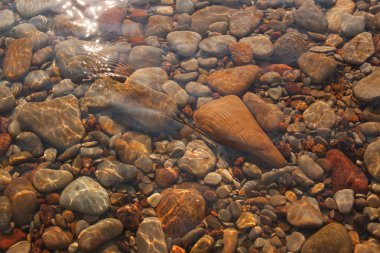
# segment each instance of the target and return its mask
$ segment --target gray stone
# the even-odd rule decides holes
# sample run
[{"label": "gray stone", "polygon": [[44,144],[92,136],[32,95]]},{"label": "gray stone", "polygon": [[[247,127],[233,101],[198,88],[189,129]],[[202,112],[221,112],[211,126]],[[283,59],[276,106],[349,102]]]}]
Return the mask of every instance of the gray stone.
[{"label": "gray stone", "polygon": [[44,150],[44,148],[40,138],[35,134],[31,132],[22,132],[15,137],[15,142],[21,149],[21,150],[30,152],[34,157],[39,157],[43,154]]},{"label": "gray stone", "polygon": [[209,172],[214,168],[216,162],[216,158],[212,151],[207,146],[202,140],[196,140],[189,143],[186,147],[186,151],[183,157],[178,160],[178,164],[179,168],[183,171],[199,178],[204,178],[207,174]]},{"label": "gray stone", "polygon": [[229,35],[221,35],[217,36],[214,36],[206,38],[200,42],[199,47],[202,51],[212,56],[218,57],[220,58],[225,56],[229,54],[229,44],[230,44],[237,41],[235,38]]},{"label": "gray stone", "polygon": [[44,89],[48,88],[51,84],[51,80],[49,76],[46,71],[42,70],[34,70],[36,71],[32,71],[27,74],[24,80],[24,85],[30,89],[31,91],[35,91]]},{"label": "gray stone", "polygon": [[189,96],[184,89],[175,82],[170,80],[165,83],[164,83],[162,87],[164,92],[175,100],[178,106],[181,107],[185,106],[188,102],[189,98]]},{"label": "gray stone", "polygon": [[308,177],[313,180],[321,179],[324,173],[323,169],[311,158],[307,155],[303,155],[299,158],[298,163],[298,164],[300,168],[305,174]]},{"label": "gray stone", "polygon": [[75,88],[75,84],[69,79],[65,79],[63,80],[62,80],[57,84],[53,86],[52,91],[55,97],[59,97],[68,95],[72,93],[72,92]]},{"label": "gray stone", "polygon": [[245,37],[240,39],[239,42],[243,42],[248,44],[251,48],[253,52],[253,57],[257,59],[269,59],[271,56],[273,52],[273,45],[271,41],[267,36],[263,35],[258,35],[250,37]]},{"label": "gray stone", "polygon": [[85,214],[94,215],[98,215],[102,214],[106,212],[110,206],[110,202],[107,191],[98,183],[90,177],[83,176],[78,178],[67,186],[63,191],[60,197],[59,203],[63,207],[70,210],[80,212]]},{"label": "gray stone", "polygon": [[33,1],[33,5],[30,0],[15,0],[16,4],[17,12],[22,16],[26,18],[29,18],[37,15],[49,10],[51,10],[62,5],[65,1],[63,0],[41,0]]},{"label": "gray stone", "polygon": [[237,11],[232,14],[230,18],[229,25],[229,30],[231,35],[237,38],[240,38],[245,36],[249,34],[255,29],[258,27],[262,20],[263,14],[261,11],[257,11],[256,8],[250,9],[248,8],[247,10],[243,10]]},{"label": "gray stone", "polygon": [[176,11],[180,13],[192,13],[194,10],[194,3],[190,0],[177,0],[176,3]]},{"label": "gray stone", "polygon": [[161,51],[159,48],[151,46],[136,46],[134,47],[133,47],[129,55],[128,62],[130,64],[136,69],[150,67],[159,67],[161,64],[162,60]]},{"label": "gray stone", "polygon": [[116,219],[112,218],[108,218],[101,220],[93,225],[92,225],[80,232],[78,239],[78,245],[80,250],[86,252],[91,252],[95,250],[100,246],[105,243],[118,236],[123,232],[123,226],[122,222]]},{"label": "gray stone", "polygon": [[215,186],[213,185],[219,185],[222,180],[222,179],[221,175],[215,172],[212,172],[208,173],[205,178],[203,179],[206,184],[209,185]]},{"label": "gray stone", "polygon": [[69,172],[64,170],[42,169],[38,169],[33,175],[33,184],[36,189],[40,192],[45,193],[47,193],[64,188],[66,186],[73,180],[73,175]]},{"label": "gray stone", "polygon": [[144,219],[142,223],[140,224],[136,234],[136,238],[137,252],[140,253],[167,253],[168,251],[166,246],[165,237],[160,220],[155,217],[149,217]]},{"label": "gray stone", "polygon": [[351,15],[347,13],[344,13],[341,17],[341,34],[349,38],[355,36],[360,33],[365,32],[365,16],[357,16]]},{"label": "gray stone", "polygon": [[187,92],[189,94],[195,97],[204,97],[209,95],[213,92],[212,91],[209,86],[207,86],[197,82],[190,82],[186,84],[185,89]]},{"label": "gray stone", "polygon": [[137,70],[129,77],[129,81],[143,85],[147,85],[154,89],[158,91],[163,91],[162,86],[165,82],[167,82],[169,78],[167,74],[162,68],[158,67],[148,67],[146,68],[142,68]]},{"label": "gray stone", "polygon": [[106,159],[98,165],[95,174],[97,178],[101,185],[105,187],[110,187],[118,184],[123,183],[133,182],[136,178],[138,173],[138,169],[132,165],[127,165],[119,162],[115,160],[110,160]]},{"label": "gray stone", "polygon": [[169,44],[169,46],[174,52],[180,56],[186,57],[190,57],[195,55],[196,54],[198,50],[198,46],[202,38],[198,33],[189,31],[176,31],[169,33],[166,39]]},{"label": "gray stone", "polygon": [[308,47],[307,48],[307,43],[300,34],[293,32],[288,32],[277,39],[275,43],[274,42],[274,47],[272,56],[272,60],[276,63],[282,63],[290,65],[295,65],[298,59],[303,53],[307,51]]},{"label": "gray stone", "polygon": [[0,32],[5,31],[11,28],[14,24],[15,20],[13,12],[11,10],[5,9],[0,11]]},{"label": "gray stone", "polygon": [[173,29],[173,18],[168,16],[158,15],[154,15],[149,17],[148,22],[145,27],[144,32],[146,37],[153,36],[155,36],[165,38],[169,32],[170,33]]},{"label": "gray stone", "polygon": [[342,214],[346,214],[350,213],[353,207],[354,201],[354,191],[350,189],[343,189],[338,191],[337,191],[334,196],[338,209]]},{"label": "gray stone", "polygon": [[215,5],[211,6],[209,6],[196,11],[192,14],[191,19],[191,30],[200,34],[200,35],[204,35],[207,31],[208,30],[210,25],[216,22],[223,21],[227,22],[231,14],[237,10],[230,8],[229,8],[225,6]]},{"label": "gray stone", "polygon": [[353,90],[355,97],[359,99],[361,101],[370,103],[371,102],[376,100],[380,98],[380,86],[378,82],[378,81],[380,77],[380,71],[376,69],[373,73],[362,79],[355,85],[354,86]]},{"label": "gray stone", "polygon": [[305,3],[300,8],[295,11],[294,16],[294,22],[300,27],[313,32],[322,33],[326,31],[328,26],[328,22],[325,16],[320,9],[314,5]]}]

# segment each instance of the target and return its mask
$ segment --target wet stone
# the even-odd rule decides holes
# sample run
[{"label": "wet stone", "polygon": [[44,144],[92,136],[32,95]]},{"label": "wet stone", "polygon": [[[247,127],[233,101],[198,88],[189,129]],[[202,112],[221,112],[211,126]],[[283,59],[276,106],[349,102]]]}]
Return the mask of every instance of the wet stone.
[{"label": "wet stone", "polygon": [[31,90],[34,91],[45,89],[49,86],[51,85],[51,80],[49,76],[46,72],[47,71],[39,70],[34,70],[36,71],[32,71],[27,74],[24,80],[24,85]]},{"label": "wet stone", "polygon": [[55,250],[66,249],[69,245],[71,242],[71,238],[68,237],[68,236],[60,227],[56,226],[52,226],[52,227],[47,228],[42,235],[42,240],[44,244],[47,248],[51,250]]},{"label": "wet stone", "polygon": [[108,187],[116,185],[122,183],[133,182],[137,176],[138,170],[135,166],[131,165],[127,165],[120,162],[107,159],[100,163],[97,167],[95,174],[101,185]]},{"label": "wet stone", "polygon": [[29,161],[33,159],[33,157],[31,153],[27,151],[23,151],[14,154],[9,157],[9,163],[12,165],[18,165]]},{"label": "wet stone", "polygon": [[198,50],[198,46],[202,38],[199,34],[195,32],[185,31],[177,31],[169,33],[166,39],[169,44],[170,48],[178,54],[179,56],[188,57],[195,55]]},{"label": "wet stone", "polygon": [[31,5],[29,0],[17,0],[16,3],[17,12],[22,16],[28,18],[33,16],[37,16],[37,15],[49,10],[50,10],[59,6],[63,3],[63,0],[51,0],[37,1]]},{"label": "wet stone", "polygon": [[236,65],[243,65],[250,64],[252,61],[253,55],[253,51],[248,43],[240,42],[235,42],[237,43],[232,43],[229,45],[229,49],[231,54],[231,56]]},{"label": "wet stone", "polygon": [[300,68],[306,75],[310,77],[313,82],[319,83],[323,83],[336,72],[337,65],[336,61],[331,58],[325,56],[320,54],[308,52],[303,54],[298,60],[298,64]]},{"label": "wet stone", "polygon": [[215,155],[213,153],[202,140],[196,140],[189,143],[186,147],[186,151],[183,157],[178,160],[178,167],[183,171],[199,178],[204,178],[207,174],[209,172],[214,168],[216,161]]},{"label": "wet stone", "polygon": [[93,215],[98,215],[102,214],[107,211],[110,206],[110,202],[107,191],[98,183],[90,177],[83,176],[78,178],[67,186],[63,191],[60,197],[59,203],[63,207],[68,209],[86,214]]},{"label": "wet stone", "polygon": [[43,154],[44,150],[44,148],[40,138],[35,134],[31,132],[22,132],[15,137],[15,142],[21,149],[21,150],[30,152],[33,156],[34,157],[39,157]]},{"label": "wet stone", "polygon": [[257,59],[266,59],[270,58],[273,52],[273,45],[271,41],[267,36],[263,35],[255,35],[257,36],[245,37],[240,39],[239,42],[245,43],[249,45],[253,52],[253,57]]},{"label": "wet stone", "polygon": [[0,230],[5,230],[9,228],[11,222],[12,216],[12,209],[10,200],[5,196],[0,196]]},{"label": "wet stone", "polygon": [[123,134],[120,138],[116,139],[114,144],[116,153],[117,153],[120,160],[125,163],[133,163],[137,159],[145,154],[151,154],[151,139],[149,136],[135,132],[130,131]]},{"label": "wet stone", "polygon": [[158,67],[148,67],[146,68],[142,68],[137,70],[132,74],[128,80],[134,83],[137,83],[143,85],[148,85],[152,88],[158,91],[163,91],[163,84],[168,81],[169,78],[168,78],[167,74],[162,68]]},{"label": "wet stone", "polygon": [[345,44],[342,49],[342,55],[345,61],[351,64],[362,64],[367,60],[374,54],[374,50],[375,50],[371,33],[367,32],[364,32],[357,35],[352,39]]},{"label": "wet stone", "polygon": [[40,169],[34,173],[33,178],[33,184],[38,191],[41,192],[46,193],[54,191],[60,189],[64,188],[67,185],[73,180],[73,175],[69,172],[62,170],[44,169]]},{"label": "wet stone", "polygon": [[32,56],[32,52],[33,46],[32,41],[28,38],[21,38],[13,41],[9,47],[5,56],[3,60],[3,70],[5,77],[9,80],[14,81],[22,78],[29,70],[31,64]]},{"label": "wet stone", "polygon": [[200,42],[199,47],[202,51],[210,55],[211,56],[219,57],[220,58],[225,56],[229,54],[229,45],[232,43],[237,42],[235,38],[229,35],[218,35],[220,36],[215,36],[209,37],[205,39]]},{"label": "wet stone", "polygon": [[15,104],[15,99],[9,87],[7,87],[4,83],[0,83],[0,113],[1,113],[7,112],[13,109],[16,103]]},{"label": "wet stone", "polygon": [[163,84],[162,88],[165,93],[174,99],[179,107],[183,107],[184,106],[188,103],[189,97],[189,96],[186,92],[180,85],[175,82],[170,80],[170,81],[167,82]]},{"label": "wet stone", "polygon": [[321,179],[324,173],[323,169],[311,158],[307,155],[303,155],[299,158],[298,163],[300,168],[311,180]]},{"label": "wet stone", "polygon": [[277,63],[282,63],[290,65],[295,65],[298,59],[303,53],[307,51],[307,45],[306,41],[302,38],[300,34],[294,32],[290,32],[283,35],[274,43],[274,47],[273,51],[272,60]]},{"label": "wet stone", "polygon": [[320,227],[323,223],[322,214],[319,208],[317,200],[313,198],[309,197],[304,197],[299,200],[295,201],[289,208],[287,214],[287,219],[289,223],[296,227],[303,228],[307,228]]},{"label": "wet stone", "polygon": [[12,181],[12,177],[8,171],[4,170],[0,170],[0,190],[3,191]]},{"label": "wet stone", "polygon": [[11,182],[4,191],[4,195],[10,199],[12,206],[12,218],[18,226],[28,224],[32,220],[37,207],[37,194],[35,190],[30,182],[24,178],[18,177]]},{"label": "wet stone", "polygon": [[78,243],[79,249],[86,252],[95,250],[101,245],[120,235],[123,231],[123,226],[122,222],[116,219],[110,218],[106,218],[96,223],[81,231],[78,237]]},{"label": "wet stone", "polygon": [[207,86],[197,82],[190,82],[186,84],[185,89],[189,95],[191,95],[197,97],[204,97],[210,95],[212,92],[212,90]]},{"label": "wet stone", "polygon": [[137,252],[140,253],[164,253],[168,252],[166,245],[164,231],[163,233],[162,225],[159,219],[155,217],[148,217],[143,220],[138,229],[136,234],[136,238]]},{"label": "wet stone", "polygon": [[161,194],[162,198],[159,204],[156,209],[157,216],[160,220],[164,229],[165,233],[171,236],[175,237],[182,236],[191,230],[203,220],[205,213],[205,202],[202,196],[196,190],[190,189],[169,189],[164,190]]},{"label": "wet stone", "polygon": [[375,180],[379,181],[380,179],[380,165],[379,161],[380,157],[380,139],[369,144],[364,154],[364,161],[369,173]]},{"label": "wet stone", "polygon": [[294,16],[294,22],[300,27],[313,32],[322,33],[326,31],[328,26],[328,22],[326,18],[320,9],[316,6],[310,4],[304,3],[300,8],[295,11]]},{"label": "wet stone", "polygon": [[288,251],[293,252],[299,252],[305,240],[305,239],[304,235],[298,232],[294,232],[287,236],[286,237],[286,246]]},{"label": "wet stone", "polygon": [[322,101],[317,101],[311,105],[304,111],[303,115],[305,123],[307,127],[312,129],[325,128],[330,128],[335,125],[336,117],[334,112],[328,104]]},{"label": "wet stone", "polygon": [[250,9],[248,8],[245,10],[237,11],[232,14],[230,18],[229,24],[229,28],[230,34],[236,38],[240,38],[245,36],[249,34],[255,29],[258,27],[262,20],[263,14],[261,11],[258,11],[254,8]]},{"label": "wet stone", "polygon": [[35,133],[43,140],[61,150],[72,146],[80,141],[84,135],[84,128],[80,120],[80,112],[78,106],[78,101],[74,96],[71,95],[41,102],[29,102],[17,107],[17,118],[23,130],[28,130]]},{"label": "wet stone", "polygon": [[237,221],[236,220],[236,225],[238,228],[239,229],[244,230],[242,229],[252,228],[256,226],[258,222],[254,216],[251,212],[242,212],[239,217]]},{"label": "wet stone", "polygon": [[149,17],[147,25],[145,27],[144,32],[146,37],[153,36],[164,37],[173,30],[173,18],[168,16],[158,15],[154,15]]},{"label": "wet stone", "polygon": [[11,246],[6,252],[9,253],[25,253],[30,252],[31,248],[31,243],[28,241],[21,241]]},{"label": "wet stone", "polygon": [[350,213],[353,207],[354,203],[354,194],[353,190],[349,189],[344,189],[337,191],[334,196],[338,209],[342,214],[346,214]]},{"label": "wet stone", "polygon": [[353,90],[354,92],[355,97],[364,102],[368,102],[368,103],[379,99],[380,97],[380,89],[378,83],[378,81],[380,77],[380,71],[376,71],[362,79],[355,85]]},{"label": "wet stone", "polygon": [[190,253],[205,252],[211,252],[215,243],[214,238],[208,235],[205,235],[199,239],[190,250]]},{"label": "wet stone", "polygon": [[9,29],[14,25],[15,19],[13,12],[11,10],[7,10],[7,9],[5,10],[1,10],[0,13],[0,32],[5,31]]},{"label": "wet stone", "polygon": [[55,97],[59,97],[68,95],[72,93],[75,88],[75,84],[69,79],[64,79],[57,84],[53,86],[52,91]]},{"label": "wet stone", "polygon": [[347,13],[344,13],[341,17],[341,34],[349,38],[355,36],[360,33],[365,32],[365,16],[357,16],[351,15]]}]

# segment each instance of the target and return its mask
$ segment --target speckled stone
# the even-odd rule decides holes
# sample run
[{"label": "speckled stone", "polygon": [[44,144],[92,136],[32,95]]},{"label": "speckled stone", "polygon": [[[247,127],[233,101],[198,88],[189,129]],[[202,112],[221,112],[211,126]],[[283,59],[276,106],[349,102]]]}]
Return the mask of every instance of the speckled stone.
[{"label": "speckled stone", "polygon": [[311,129],[326,128],[330,128],[335,125],[336,117],[334,112],[332,108],[326,103],[322,101],[317,101],[312,104],[304,111],[303,116],[306,126]]},{"label": "speckled stone", "polygon": [[320,227],[323,223],[322,214],[319,208],[317,200],[313,198],[309,197],[302,197],[301,199],[294,202],[289,208],[287,214],[287,219],[289,223],[296,227],[303,228],[307,228]]},{"label": "speckled stone", "polygon": [[148,217],[143,220],[139,226],[136,234],[136,238],[137,252],[140,253],[167,253],[168,251],[166,246],[165,237],[160,220],[155,217]]},{"label": "speckled stone", "polygon": [[352,39],[343,46],[342,51],[342,55],[345,61],[351,64],[362,64],[374,54],[375,50],[371,33],[367,32],[364,32],[359,34]]},{"label": "speckled stone", "polygon": [[33,178],[33,184],[38,191],[41,192],[46,193],[54,191],[60,189],[64,188],[67,185],[73,180],[73,176],[70,172],[63,170],[43,169],[39,169],[34,173]]}]

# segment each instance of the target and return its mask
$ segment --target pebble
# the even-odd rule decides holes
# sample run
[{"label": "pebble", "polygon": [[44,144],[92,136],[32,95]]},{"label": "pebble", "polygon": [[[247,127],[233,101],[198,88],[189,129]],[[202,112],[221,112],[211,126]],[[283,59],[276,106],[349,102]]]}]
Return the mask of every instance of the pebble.
[{"label": "pebble", "polygon": [[189,96],[185,90],[175,82],[170,80],[163,84],[162,88],[165,93],[174,99],[179,107],[181,107],[185,106],[188,102],[189,98]]},{"label": "pebble", "polygon": [[294,202],[289,208],[287,214],[287,219],[289,223],[296,227],[303,228],[307,228],[320,227],[323,223],[323,218],[316,199],[309,197],[302,197],[301,199]]},{"label": "pebble", "polygon": [[83,176],[78,178],[69,184],[63,191],[60,197],[59,202],[61,206],[70,210],[79,212],[90,215],[98,215],[102,214],[106,212],[110,206],[110,203],[107,191],[98,183],[90,177]]},{"label": "pebble", "polygon": [[202,40],[199,44],[199,48],[204,52],[211,56],[221,58],[229,54],[229,46],[232,42],[233,43],[238,41],[233,37],[229,35],[219,35],[217,36],[213,36]]},{"label": "pebble", "polygon": [[253,57],[257,59],[266,59],[270,58],[273,52],[273,45],[271,41],[267,36],[263,35],[255,35],[257,36],[245,37],[240,39],[239,42],[248,44],[252,50],[253,54]]},{"label": "pebble", "polygon": [[357,16],[351,15],[347,13],[344,13],[341,17],[341,27],[340,27],[342,35],[349,38],[352,37],[356,36],[358,34],[365,32],[365,16]]},{"label": "pebble", "polygon": [[205,252],[211,252],[213,248],[215,242],[214,238],[208,235],[205,235],[199,239],[190,250],[190,253]]},{"label": "pebble", "polygon": [[239,217],[236,222],[236,225],[239,230],[242,230],[255,227],[258,223],[258,222],[252,213],[248,212],[241,212],[240,216]]},{"label": "pebble", "polygon": [[122,222],[116,219],[112,218],[107,218],[102,220],[90,226],[81,231],[79,235],[77,240],[80,251],[92,251],[96,249],[101,245],[120,235],[123,231],[123,226]]},{"label": "pebble", "polygon": [[71,244],[72,240],[60,227],[56,226],[52,226],[52,227],[47,228],[42,235],[42,240],[44,244],[48,249],[53,250],[58,250],[65,249]]},{"label": "pebble", "polygon": [[34,186],[38,191],[43,193],[47,193],[64,188],[66,186],[73,180],[73,175],[69,172],[62,170],[44,169],[40,169],[34,173],[33,177],[33,181],[32,181]]},{"label": "pebble", "polygon": [[15,99],[9,87],[7,87],[4,83],[0,83],[0,113],[8,112],[8,111],[13,109],[16,103]]},{"label": "pebble", "polygon": [[288,251],[293,252],[300,252],[302,246],[305,241],[305,238],[303,234],[295,231],[296,232],[292,232],[289,236],[286,236],[286,247]]},{"label": "pebble", "polygon": [[328,22],[325,16],[320,9],[316,6],[309,4],[305,3],[298,9],[294,12],[294,22],[300,27],[313,32],[319,33],[323,33],[327,30],[328,24]]},{"label": "pebble", "polygon": [[12,217],[12,209],[10,200],[5,196],[0,196],[0,230],[4,230],[3,231],[8,229],[10,225]]},{"label": "pebble", "polygon": [[335,125],[336,120],[336,116],[334,112],[328,104],[322,101],[317,101],[312,104],[304,111],[303,116],[306,126],[311,129],[326,128],[330,128]]},{"label": "pebble", "polygon": [[380,76],[380,71],[376,71],[362,79],[355,85],[353,90],[354,92],[355,97],[359,99],[361,101],[370,103],[370,102],[375,100],[379,98],[380,96],[380,90],[376,84],[376,79],[377,81]]},{"label": "pebble", "polygon": [[290,32],[283,35],[275,41],[273,51],[272,59],[279,63],[291,65],[295,65],[298,59],[303,53],[307,51],[307,43],[298,33]]},{"label": "pebble", "polygon": [[31,248],[31,243],[28,241],[21,241],[11,246],[6,252],[7,253],[25,253],[30,252]]},{"label": "pebble", "polygon": [[[189,57],[195,55],[198,50],[199,43],[201,42],[202,38],[199,34],[195,32],[185,31],[175,31],[168,34],[166,39],[169,44],[169,47],[176,53],[180,56],[187,57]],[[181,1],[185,1],[187,0],[183,0]]]},{"label": "pebble", "polygon": [[33,155],[33,157],[39,157],[43,154],[44,150],[43,144],[42,143],[39,137],[35,134],[31,132],[20,132],[15,139],[15,143],[21,148],[21,150],[27,151]]},{"label": "pebble", "polygon": [[223,243],[224,247],[222,253],[234,253],[238,245],[238,231],[233,228],[228,228],[223,231]]},{"label": "pebble", "polygon": [[129,55],[128,62],[136,69],[150,67],[157,67],[161,65],[161,53],[160,49],[157,48],[152,46],[137,46],[132,48]]},{"label": "pebble", "polygon": [[204,176],[204,182],[208,185],[214,186],[215,185],[219,185],[222,180],[222,178],[219,174],[214,172],[211,172],[207,174],[205,178]]},{"label": "pebble", "polygon": [[336,72],[337,65],[336,61],[326,56],[320,54],[309,52],[305,52],[307,53],[302,54],[298,60],[298,64],[300,68],[306,75],[310,77],[313,82],[318,83],[323,83]]},{"label": "pebble", "polygon": [[342,214],[346,214],[350,213],[353,207],[354,203],[354,194],[353,190],[349,189],[344,189],[337,191],[334,196],[338,209]]},{"label": "pebble", "polygon": [[150,203],[148,204],[154,208],[155,206],[156,208],[162,198],[161,194],[157,193],[155,193],[153,194],[147,198],[147,202]]},{"label": "pebble", "polygon": [[368,32],[364,32],[357,35],[343,46],[342,51],[342,55],[345,61],[351,64],[362,64],[374,54],[374,50],[375,50],[372,38],[372,35]]},{"label": "pebble", "polygon": [[303,155],[299,158],[298,163],[300,168],[305,174],[307,176],[311,179],[314,180],[321,179],[324,173],[323,169],[311,158],[307,155]]},{"label": "pebble", "polygon": [[207,86],[197,82],[190,82],[186,84],[185,89],[188,94],[195,97],[204,97],[210,95],[212,92],[212,90]]}]

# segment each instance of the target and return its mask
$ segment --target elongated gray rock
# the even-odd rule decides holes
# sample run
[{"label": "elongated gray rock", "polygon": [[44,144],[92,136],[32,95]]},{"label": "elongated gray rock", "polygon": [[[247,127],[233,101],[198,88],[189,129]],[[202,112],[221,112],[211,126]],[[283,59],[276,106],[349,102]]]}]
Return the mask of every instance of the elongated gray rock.
[{"label": "elongated gray rock", "polygon": [[168,252],[165,241],[165,237],[160,220],[155,217],[149,217],[144,219],[142,223],[140,224],[136,234],[136,242],[138,253],[166,253]]},{"label": "elongated gray rock", "polygon": [[80,212],[85,214],[94,215],[98,215],[102,214],[107,211],[110,206],[110,202],[107,191],[98,183],[90,177],[83,176],[78,178],[67,186],[63,191],[60,197],[59,202],[61,206],[70,210]]},{"label": "elongated gray rock", "polygon": [[23,104],[16,109],[16,116],[21,126],[22,130],[28,130],[38,135],[42,139],[58,149],[62,150],[70,147],[78,143],[83,138],[85,131],[80,118],[80,111],[78,105],[78,100],[72,94],[67,96],[41,102],[31,102]]}]

